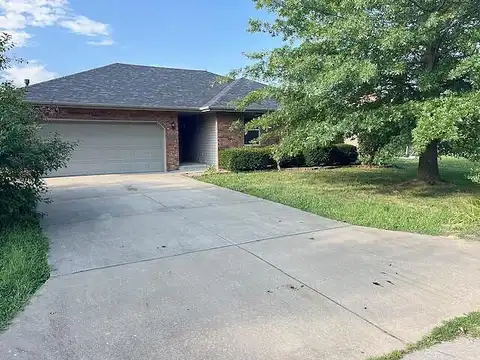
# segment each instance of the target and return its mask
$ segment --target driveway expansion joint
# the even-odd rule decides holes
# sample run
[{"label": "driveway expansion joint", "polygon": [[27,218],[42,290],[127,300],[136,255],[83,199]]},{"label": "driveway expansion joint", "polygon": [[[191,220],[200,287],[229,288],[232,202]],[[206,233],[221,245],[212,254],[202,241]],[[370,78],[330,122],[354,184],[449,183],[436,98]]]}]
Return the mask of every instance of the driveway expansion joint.
[{"label": "driveway expansion joint", "polygon": [[[121,218],[126,218],[139,216],[151,214],[174,213],[178,211],[181,211],[193,209],[198,209],[214,207],[217,206],[211,204],[207,205],[203,205],[187,207],[177,207],[171,206],[169,207],[156,200],[153,199],[145,194],[141,194],[141,195],[158,204],[164,207],[163,208],[152,211],[137,212],[130,214],[126,214],[111,216],[112,219]],[[87,223],[99,221],[104,221],[105,219],[95,218],[91,219],[76,221],[69,221],[60,223],[64,225]],[[258,200],[254,200],[234,203],[234,205],[238,205],[254,203],[262,201],[259,198]],[[52,221],[49,225],[55,225],[60,224]]]},{"label": "driveway expansion joint", "polygon": [[326,228],[303,232],[296,234],[281,235],[269,238],[239,243],[234,243],[227,238],[210,230],[199,223],[193,221],[186,216],[181,215],[187,220],[192,222],[233,245],[230,245],[246,252],[295,281],[296,281],[317,294],[338,306],[370,325],[374,327],[392,338],[397,340],[406,345],[406,341],[397,336],[364,317],[358,313],[350,309],[336,300],[323,293],[271,263],[259,256],[241,246],[252,243],[293,236],[326,231],[331,230],[350,227],[354,225],[346,224],[341,226],[329,228]]},{"label": "driveway expansion joint", "polygon": [[331,297],[325,294],[303,281],[283,270],[277,266],[258,255],[241,246],[242,244],[238,244],[237,247],[277,270],[286,276],[299,283],[304,287],[309,289],[315,293],[345,310],[356,317],[379,330],[385,334],[399,341],[406,346],[407,342],[399,337],[369,320],[365,317],[347,307]]},{"label": "driveway expansion joint", "polygon": [[[150,358],[199,360],[208,358],[241,359],[363,359],[402,348],[406,342],[414,343],[442,321],[476,309],[480,292],[475,286],[479,275],[480,245],[436,237],[360,227],[328,219],[280,204],[212,186],[175,175],[141,175],[47,179],[54,201],[39,210],[50,215],[43,224],[50,241],[49,262],[52,267],[52,277],[26,308],[0,337],[0,357],[6,360],[38,358],[49,360],[63,359],[75,354],[89,359]],[[448,347],[431,348],[431,356],[456,353]],[[373,286],[374,280],[385,287]]]},{"label": "driveway expansion joint", "polygon": [[336,228],[320,229],[303,232],[294,233],[282,235],[247,241],[239,243],[234,243],[215,233],[208,229],[207,229],[185,217],[183,217],[191,223],[197,225],[228,242],[228,244],[221,246],[217,246],[208,248],[189,251],[181,253],[142,259],[128,262],[123,262],[96,267],[89,268],[66,273],[55,274],[50,276],[51,279],[83,273],[111,268],[131,265],[139,263],[153,262],[154,261],[179,257],[199,253],[229,248],[238,247],[241,245],[245,245],[287,237],[302,235],[341,228],[347,227],[349,226],[341,226]]}]

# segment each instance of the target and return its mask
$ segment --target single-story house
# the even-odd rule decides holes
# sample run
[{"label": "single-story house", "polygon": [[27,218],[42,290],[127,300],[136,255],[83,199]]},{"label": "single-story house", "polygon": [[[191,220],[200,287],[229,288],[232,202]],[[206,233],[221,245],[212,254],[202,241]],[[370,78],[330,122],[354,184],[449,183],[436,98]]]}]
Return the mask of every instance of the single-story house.
[{"label": "single-story house", "polygon": [[58,132],[67,140],[79,142],[67,167],[54,173],[59,176],[166,171],[179,169],[182,164],[195,163],[218,166],[218,149],[242,146],[255,135],[232,130],[232,123],[240,118],[246,121],[262,113],[275,109],[276,103],[268,101],[248,107],[243,113],[237,112],[234,101],[265,85],[244,78],[222,82],[218,81],[220,76],[207,71],[133,65],[117,63],[28,86],[26,101],[47,110],[48,118],[43,130],[47,133]]}]

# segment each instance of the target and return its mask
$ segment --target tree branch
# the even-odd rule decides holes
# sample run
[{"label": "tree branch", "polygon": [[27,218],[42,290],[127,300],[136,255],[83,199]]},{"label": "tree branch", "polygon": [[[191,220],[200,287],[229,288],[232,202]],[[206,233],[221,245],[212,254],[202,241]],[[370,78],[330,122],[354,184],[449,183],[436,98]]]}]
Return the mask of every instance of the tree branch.
[{"label": "tree branch", "polygon": [[437,11],[441,11],[447,3],[447,0],[442,0],[441,3],[441,5],[435,10]]},{"label": "tree branch", "polygon": [[419,4],[418,1],[414,0],[406,0],[417,7],[421,10],[425,12],[429,12],[429,10],[428,10]]}]

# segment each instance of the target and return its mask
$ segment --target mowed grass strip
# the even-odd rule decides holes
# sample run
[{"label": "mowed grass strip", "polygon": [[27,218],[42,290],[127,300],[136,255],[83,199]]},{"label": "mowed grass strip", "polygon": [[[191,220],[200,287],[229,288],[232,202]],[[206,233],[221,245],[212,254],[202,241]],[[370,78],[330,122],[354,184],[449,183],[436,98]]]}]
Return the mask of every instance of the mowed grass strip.
[{"label": "mowed grass strip", "polygon": [[268,171],[245,173],[219,173],[202,175],[200,180],[294,207],[322,216],[358,225],[383,229],[396,230],[434,235],[451,235],[478,239],[480,231],[480,185],[473,183],[466,177],[473,164],[463,159],[445,158],[440,161],[441,173],[444,183],[433,186],[415,181],[416,169],[416,161],[404,160],[396,162],[395,166],[387,168],[347,167],[333,169]]}]

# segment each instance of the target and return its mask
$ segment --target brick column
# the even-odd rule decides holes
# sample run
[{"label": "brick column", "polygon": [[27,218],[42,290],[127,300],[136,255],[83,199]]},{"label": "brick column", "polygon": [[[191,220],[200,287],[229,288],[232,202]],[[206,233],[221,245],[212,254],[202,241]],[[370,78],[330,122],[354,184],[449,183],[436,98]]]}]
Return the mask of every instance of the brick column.
[{"label": "brick column", "polygon": [[240,114],[236,113],[216,113],[217,121],[218,143],[218,150],[222,149],[236,147],[242,147],[244,144],[244,135],[242,130],[235,130],[231,129],[232,124],[240,118]]},{"label": "brick column", "polygon": [[178,117],[176,113],[175,116],[171,116],[167,119],[163,119],[159,122],[165,127],[166,145],[167,170],[175,170],[179,168],[179,142],[178,121]]}]

